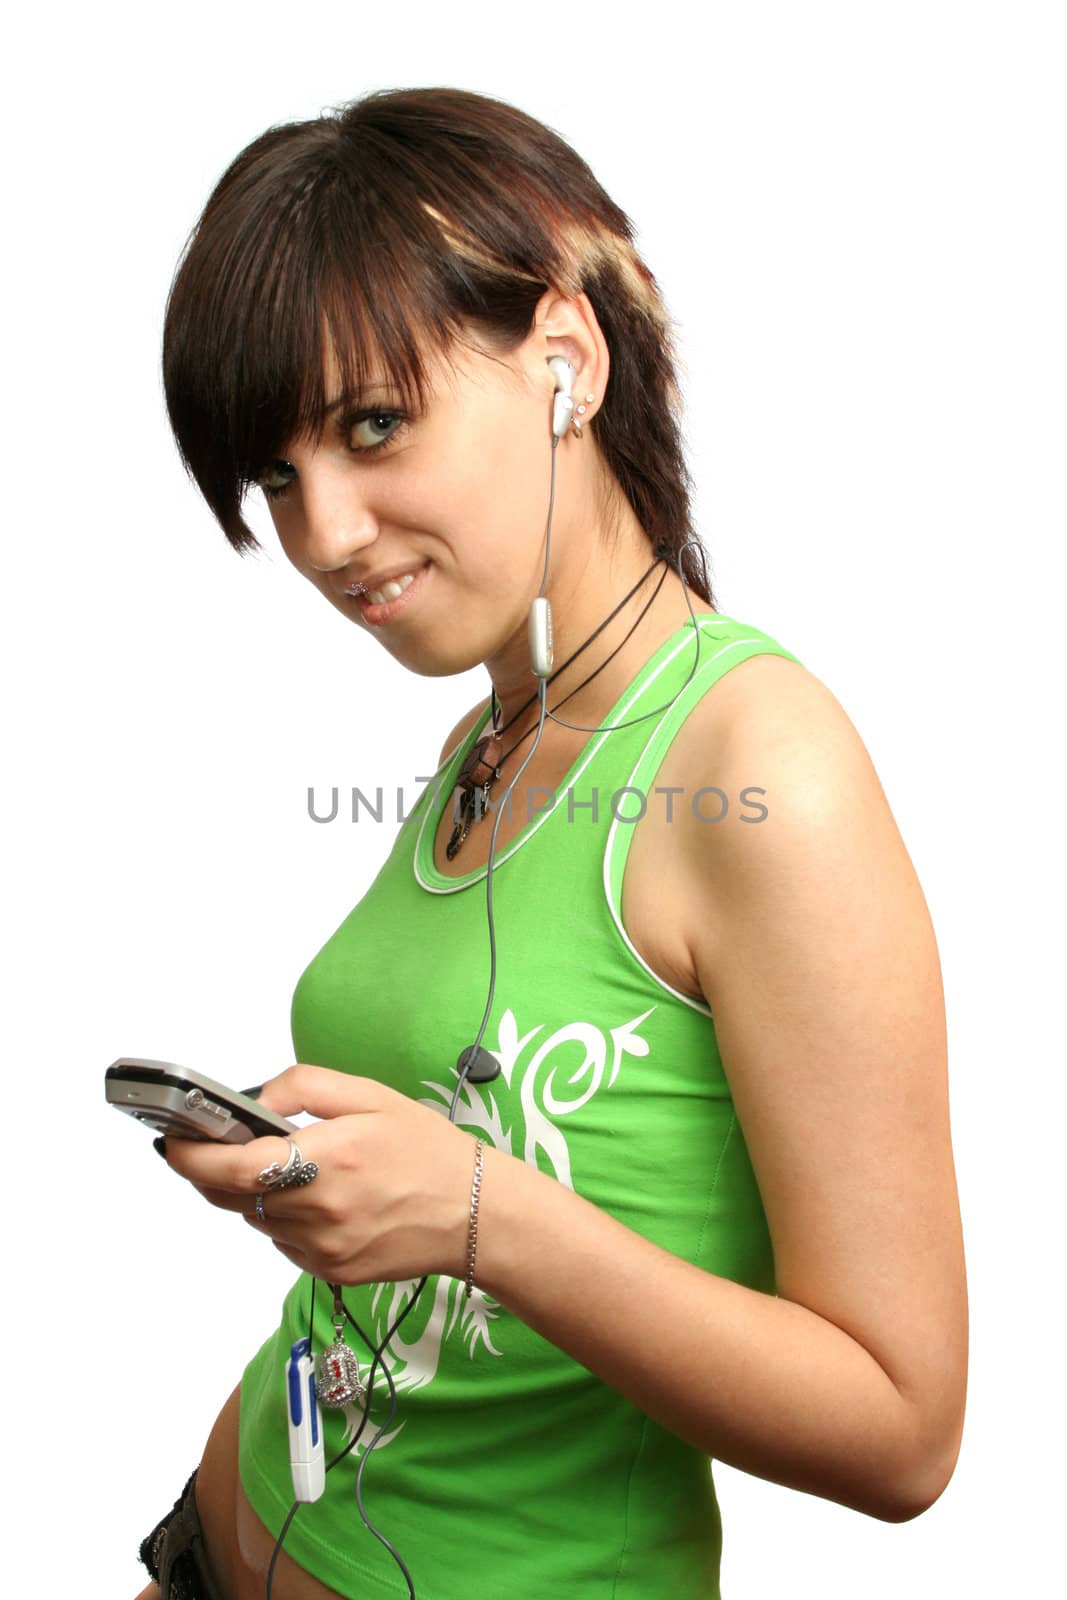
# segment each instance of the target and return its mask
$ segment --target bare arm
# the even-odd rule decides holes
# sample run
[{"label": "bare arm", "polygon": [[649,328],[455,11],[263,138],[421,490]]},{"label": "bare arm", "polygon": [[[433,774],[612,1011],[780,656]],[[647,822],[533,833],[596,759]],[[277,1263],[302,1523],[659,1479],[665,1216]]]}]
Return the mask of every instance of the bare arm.
[{"label": "bare arm", "polygon": [[707,903],[693,950],[768,1216],[775,1253],[777,1298],[711,1275],[652,1244],[541,1172],[487,1149],[479,1243],[479,1283],[524,1321],[682,1438],[737,1468],[895,1522],[926,1510],[948,1483],[959,1451],[966,1381],[967,1317],[963,1250],[949,1134],[944,1009],[935,942],[922,894],[866,752],[845,714],[822,684],[795,669],[774,710],[736,719],[737,735],[699,778],[735,793],[748,782],[765,786],[770,816],[763,824],[690,831],[693,889]]}]

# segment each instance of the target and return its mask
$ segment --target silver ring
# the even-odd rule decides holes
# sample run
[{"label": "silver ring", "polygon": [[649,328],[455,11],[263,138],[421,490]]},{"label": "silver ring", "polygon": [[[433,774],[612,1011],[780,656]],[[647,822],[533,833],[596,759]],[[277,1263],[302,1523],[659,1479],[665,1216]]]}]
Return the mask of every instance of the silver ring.
[{"label": "silver ring", "polygon": [[287,1186],[294,1181],[296,1172],[303,1166],[301,1154],[294,1140],[289,1138],[290,1151],[284,1165],[275,1162],[270,1164],[259,1173],[257,1182],[266,1190]]},{"label": "silver ring", "polygon": [[265,1223],[266,1217],[264,1207],[264,1193],[261,1192],[256,1194],[255,1209],[256,1222]]}]

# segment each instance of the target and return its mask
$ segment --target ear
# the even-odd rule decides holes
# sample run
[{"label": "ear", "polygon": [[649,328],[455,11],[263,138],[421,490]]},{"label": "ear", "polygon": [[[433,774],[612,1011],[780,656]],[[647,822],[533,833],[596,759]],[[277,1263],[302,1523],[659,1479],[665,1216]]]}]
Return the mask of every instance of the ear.
[{"label": "ear", "polygon": [[[552,396],[553,382],[547,359],[554,355],[563,355],[575,368],[575,418],[584,425],[589,422],[603,403],[610,370],[610,358],[606,342],[594,310],[585,293],[569,298],[554,290],[547,290],[535,309],[533,328],[527,342],[534,383],[543,384],[547,395]],[[579,416],[578,406],[585,407]]]}]

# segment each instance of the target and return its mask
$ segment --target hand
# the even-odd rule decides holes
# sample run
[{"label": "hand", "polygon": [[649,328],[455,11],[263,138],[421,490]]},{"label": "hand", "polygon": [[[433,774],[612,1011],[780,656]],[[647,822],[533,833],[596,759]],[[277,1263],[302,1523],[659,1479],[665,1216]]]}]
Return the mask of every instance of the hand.
[{"label": "hand", "polygon": [[165,1153],[168,1164],[217,1207],[241,1213],[299,1268],[324,1281],[350,1285],[376,1281],[395,1282],[438,1272],[464,1278],[475,1141],[447,1118],[376,1081],[309,1064],[296,1064],[263,1085],[258,1103],[286,1117],[306,1112],[323,1120],[297,1132],[296,1139],[304,1163],[315,1160],[320,1172],[309,1185],[265,1192],[265,1222],[254,1215],[259,1173],[273,1162],[285,1163],[290,1148],[283,1136],[265,1136],[240,1145],[168,1138]]}]

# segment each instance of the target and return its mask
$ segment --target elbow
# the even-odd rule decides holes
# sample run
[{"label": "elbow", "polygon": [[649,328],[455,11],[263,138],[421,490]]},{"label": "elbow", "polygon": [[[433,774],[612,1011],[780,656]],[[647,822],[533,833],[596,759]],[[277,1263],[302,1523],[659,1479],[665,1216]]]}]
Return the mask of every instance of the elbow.
[{"label": "elbow", "polygon": [[924,1493],[920,1495],[914,1495],[897,1500],[890,1507],[883,1509],[879,1515],[879,1520],[898,1524],[914,1520],[932,1507],[943,1491],[947,1484],[933,1494]]},{"label": "elbow", "polygon": [[892,1502],[876,1513],[880,1520],[895,1523],[907,1522],[915,1519],[931,1508],[945,1491],[953,1475],[958,1458],[961,1434],[957,1432],[946,1446],[939,1450],[928,1450],[899,1488],[899,1492]]},{"label": "elbow", "polygon": [[939,1496],[938,1494],[931,1496],[924,1494],[900,1498],[878,1513],[879,1520],[896,1524],[908,1522],[917,1518],[930,1508]]}]

